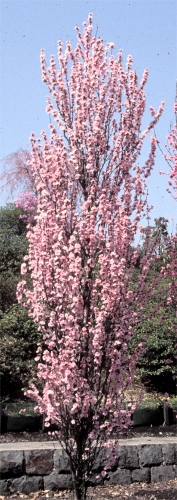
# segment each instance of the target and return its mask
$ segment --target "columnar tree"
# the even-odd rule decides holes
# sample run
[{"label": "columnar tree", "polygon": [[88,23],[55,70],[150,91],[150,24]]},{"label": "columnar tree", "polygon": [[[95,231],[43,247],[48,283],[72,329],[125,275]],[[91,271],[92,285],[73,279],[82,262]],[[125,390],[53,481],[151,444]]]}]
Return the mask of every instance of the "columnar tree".
[{"label": "columnar tree", "polygon": [[[78,41],[74,51],[68,41],[64,53],[61,40],[58,44],[59,71],[53,55],[47,68],[43,49],[41,54],[42,80],[47,83],[51,97],[47,98],[47,112],[56,124],[50,123],[50,140],[42,130],[43,143],[32,134],[31,138],[32,154],[29,165],[37,194],[37,210],[34,223],[28,231],[29,251],[22,266],[23,281],[18,287],[18,299],[28,308],[29,314],[37,323],[43,335],[45,348],[39,347],[36,359],[38,363],[38,377],[43,380],[43,392],[39,393],[33,385],[28,395],[36,400],[40,411],[46,413],[46,423],[55,422],[59,428],[58,437],[69,458],[74,482],[75,495],[78,500],[86,498],[88,479],[92,466],[101,446],[128,424],[131,411],[124,410],[124,396],[126,388],[132,382],[141,345],[130,355],[128,349],[129,342],[143,316],[148,296],[153,294],[153,283],[147,287],[146,279],[156,242],[151,243],[150,236],[146,231],[146,251],[142,257],[137,282],[132,281],[139,252],[133,249],[133,242],[143,216],[149,217],[146,201],[146,183],[155,162],[156,138],[151,136],[149,157],[141,167],[139,159],[144,139],[158,121],[163,109],[163,102],[156,113],[151,107],[152,120],[145,130],[141,132],[141,123],[145,107],[145,87],[149,71],[145,69],[140,85],[136,73],[132,68],[132,56],[128,56],[125,70],[123,66],[121,50],[116,58],[110,53],[114,46],[112,42],[105,46],[102,39],[92,35],[92,15],[90,14],[82,32],[76,26]],[[31,273],[33,286],[30,290],[24,278],[28,268]],[[104,453],[111,460],[110,450]],[[112,441],[112,453],[116,449]],[[106,474],[106,465],[102,475]]]}]

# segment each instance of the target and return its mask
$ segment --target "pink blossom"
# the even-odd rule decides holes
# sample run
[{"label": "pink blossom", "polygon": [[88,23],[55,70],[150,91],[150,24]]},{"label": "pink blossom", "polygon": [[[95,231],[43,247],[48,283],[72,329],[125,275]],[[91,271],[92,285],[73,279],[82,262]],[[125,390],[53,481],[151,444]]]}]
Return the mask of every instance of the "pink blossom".
[{"label": "pink blossom", "polygon": [[19,207],[23,209],[24,213],[23,215],[20,215],[20,218],[25,220],[25,222],[29,223],[33,221],[34,219],[35,211],[37,202],[34,193],[30,192],[25,192],[27,193],[20,193],[15,201],[16,208],[17,207]]},{"label": "pink blossom", "polygon": [[21,266],[21,274],[24,275],[26,274],[27,270],[26,262],[25,264],[24,262]]}]

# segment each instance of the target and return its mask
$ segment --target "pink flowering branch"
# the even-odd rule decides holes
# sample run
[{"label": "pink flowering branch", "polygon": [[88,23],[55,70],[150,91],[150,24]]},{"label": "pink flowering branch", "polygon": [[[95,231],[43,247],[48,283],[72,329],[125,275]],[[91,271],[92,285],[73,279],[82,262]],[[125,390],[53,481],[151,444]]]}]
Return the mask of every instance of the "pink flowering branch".
[{"label": "pink flowering branch", "polygon": [[[166,160],[171,167],[171,169],[168,173],[169,178],[168,183],[169,187],[167,190],[171,195],[174,190],[174,193],[173,195],[176,200],[177,198],[177,125],[175,125],[172,129],[170,133],[167,137],[169,143],[165,146],[168,148],[168,153],[164,153],[164,156]],[[176,117],[177,115],[177,104],[176,101],[174,106]]]},{"label": "pink flowering branch", "polygon": [[34,221],[35,212],[37,203],[36,195],[35,197],[34,193],[28,192],[26,193],[20,193],[15,201],[15,205],[16,207],[20,207],[23,211],[23,214],[20,215],[21,220],[22,219],[28,224]]},{"label": "pink flowering branch", "polygon": [[[175,123],[174,127],[171,130],[167,137],[167,141],[168,141],[166,145],[167,153],[164,153],[164,157],[167,163],[170,167],[170,171],[166,173],[169,177],[168,184],[169,186],[167,190],[174,198],[176,201],[177,197],[177,83],[176,86],[176,96],[174,105]],[[177,304],[177,233],[169,239],[167,247],[169,261],[168,265],[162,268],[161,272],[166,276],[168,276],[169,282],[168,298],[167,300],[169,305],[172,304],[176,306]],[[177,334],[177,327],[174,323],[173,327],[176,334]],[[172,360],[167,360],[168,365],[169,364],[173,363]],[[166,172],[160,172],[160,174],[164,174]]]},{"label": "pink flowering branch", "polygon": [[[176,86],[176,97],[174,105],[175,123],[174,127],[171,129],[170,133],[167,137],[168,143],[167,145],[168,153],[163,153],[166,160],[171,167],[171,171],[167,173],[169,177],[168,184],[170,187],[166,190],[173,195],[174,199],[177,199],[177,84]],[[169,301],[177,303],[177,234],[173,235],[169,244],[168,250],[170,258],[170,263],[168,267],[165,272],[170,277],[169,294]]]},{"label": "pink flowering branch", "polygon": [[[162,174],[166,173],[169,177],[168,183],[169,187],[167,190],[169,193],[173,195],[174,199],[177,199],[177,83],[176,85],[176,96],[174,105],[175,123],[170,132],[167,136],[167,144],[165,144],[165,145],[167,152],[165,153],[162,152],[164,157],[167,163],[170,168],[170,172],[165,172],[163,171],[159,173]],[[158,145],[159,145],[159,141],[157,141]],[[159,147],[161,151],[162,151],[160,147],[160,145]]]}]

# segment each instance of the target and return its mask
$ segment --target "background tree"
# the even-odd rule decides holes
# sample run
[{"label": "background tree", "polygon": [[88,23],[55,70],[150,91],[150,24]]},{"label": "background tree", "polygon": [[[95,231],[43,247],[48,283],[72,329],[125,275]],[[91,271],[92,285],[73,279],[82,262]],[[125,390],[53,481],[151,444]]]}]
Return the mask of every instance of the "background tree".
[{"label": "background tree", "polygon": [[22,214],[22,210],[15,207],[12,203],[0,208],[0,279],[1,283],[0,290],[0,311],[5,312],[16,300],[16,286],[20,279],[20,270],[23,257],[27,251],[28,243],[26,236],[26,224],[20,217]]},{"label": "background tree", "polygon": [[7,195],[7,199],[9,198],[14,199],[17,195],[17,191],[19,188],[25,192],[33,192],[34,186],[29,166],[28,162],[30,159],[30,152],[21,148],[19,150],[9,155],[2,160],[1,161],[3,167],[2,172],[0,176],[0,184],[1,182],[0,192],[5,191]]},{"label": "background tree", "polygon": [[0,344],[1,388],[1,397],[3,401],[11,401],[24,400],[24,390],[27,390],[30,382],[35,382],[37,374],[36,365],[34,360],[38,343],[41,339],[36,326],[33,321],[29,318],[25,309],[18,304],[15,303],[0,316]]},{"label": "background tree", "polygon": [[[26,310],[17,303],[16,292],[17,284],[21,278],[20,270],[23,257],[27,253],[28,243],[26,236],[27,229],[26,226],[26,218],[29,212],[17,207],[12,203],[0,208],[0,355],[1,377],[1,396],[3,400],[14,400],[19,398],[24,399],[23,388],[28,388],[29,380],[33,380],[36,375],[36,366],[34,360],[34,356],[40,336],[34,323],[28,316]],[[28,284],[30,281],[30,277],[28,277]]]},{"label": "background tree", "polygon": [[[129,356],[128,348],[132,335],[136,334],[136,328],[144,317],[147,298],[153,295],[154,283],[149,286],[146,280],[156,242],[150,241],[150,234],[146,234],[146,250],[140,263],[140,269],[137,282],[132,285],[132,279],[138,256],[137,250],[132,252],[132,245],[142,217],[147,213],[146,196],[146,179],[150,174],[155,160],[156,140],[152,135],[149,158],[141,168],[139,158],[144,139],[157,122],[163,110],[163,102],[156,114],[151,107],[152,120],[145,131],[141,132],[141,122],[145,107],[145,96],[144,87],[149,73],[146,69],[139,85],[136,72],[132,70],[132,57],[128,55],[126,71],[123,67],[121,51],[116,57],[108,54],[113,47],[113,42],[104,46],[102,39],[92,35],[92,17],[90,13],[82,34],[77,26],[78,42],[74,51],[68,41],[64,54],[61,40],[58,45],[59,71],[52,56],[49,69],[46,65],[44,51],[41,52],[42,76],[53,98],[48,97],[47,111],[55,121],[57,125],[50,124],[51,135],[49,140],[43,130],[43,145],[31,134],[32,154],[29,163],[37,196],[37,208],[35,223],[28,231],[29,249],[21,269],[25,279],[18,285],[18,298],[27,308],[30,316],[37,322],[46,347],[38,347],[38,378],[43,380],[44,389],[40,394],[34,385],[28,394],[36,400],[40,411],[46,413],[46,423],[51,420],[59,426],[58,436],[69,458],[77,500],[85,499],[90,471],[102,445],[111,446],[107,440],[128,424],[131,410],[126,412],[123,405],[125,388],[132,382],[141,345]],[[25,278],[28,268],[31,273],[33,288],[29,289]],[[112,460],[116,450],[112,442]]]},{"label": "background tree", "polygon": [[[158,311],[154,317],[147,318],[137,330],[137,334],[136,343],[141,342],[142,336],[146,336],[146,340],[144,343],[144,353],[138,360],[136,373],[147,388],[155,389],[157,392],[175,394],[176,392],[176,383],[177,371],[176,360],[177,354],[176,335],[175,328],[177,328],[176,311],[174,306],[168,306],[165,303]],[[147,308],[149,313],[154,310],[154,303],[148,302]]]},{"label": "background tree", "polygon": [[[160,217],[154,220],[155,224],[151,228],[151,234],[150,238],[152,243],[154,242],[154,258],[148,272],[147,279],[150,287],[157,277],[156,294],[154,289],[153,299],[147,300],[146,311],[146,316],[144,320],[136,329],[136,335],[132,340],[133,346],[137,346],[140,341],[146,337],[144,341],[144,351],[138,360],[136,373],[147,388],[155,389],[156,391],[175,394],[176,390],[176,377],[177,373],[176,358],[177,353],[176,344],[176,333],[175,329],[177,325],[176,308],[174,301],[169,304],[169,296],[170,276],[168,276],[168,270],[171,265],[171,254],[169,250],[170,245],[173,244],[173,236],[168,234],[168,220],[163,217]],[[149,227],[142,230],[142,244],[139,248],[139,263],[146,251],[143,242],[147,229],[149,232]],[[135,275],[137,281],[140,267],[138,264]],[[158,280],[158,275],[165,273],[163,279]],[[151,313],[157,308],[156,314]],[[163,293],[166,289],[166,294]],[[164,295],[164,300],[161,299]]]}]

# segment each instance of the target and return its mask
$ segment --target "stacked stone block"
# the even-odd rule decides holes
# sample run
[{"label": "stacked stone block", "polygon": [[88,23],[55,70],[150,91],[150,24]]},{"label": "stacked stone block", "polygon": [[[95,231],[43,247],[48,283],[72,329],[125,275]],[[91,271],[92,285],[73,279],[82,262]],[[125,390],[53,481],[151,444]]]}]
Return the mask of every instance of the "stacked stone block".
[{"label": "stacked stone block", "polygon": [[[0,489],[0,494],[5,495],[18,492],[27,494],[41,490],[50,490],[54,491],[71,488],[72,484],[68,459],[63,453],[62,449],[33,449],[35,450],[14,451],[16,450],[0,452],[0,470],[1,474]],[[120,445],[118,457],[107,474],[103,484],[129,484],[133,482],[153,482],[174,479],[176,475],[176,460],[177,450],[176,444],[170,443],[162,444]],[[100,484],[103,480],[96,478],[103,467],[102,464],[103,454],[95,463],[90,479],[90,485]]]}]

